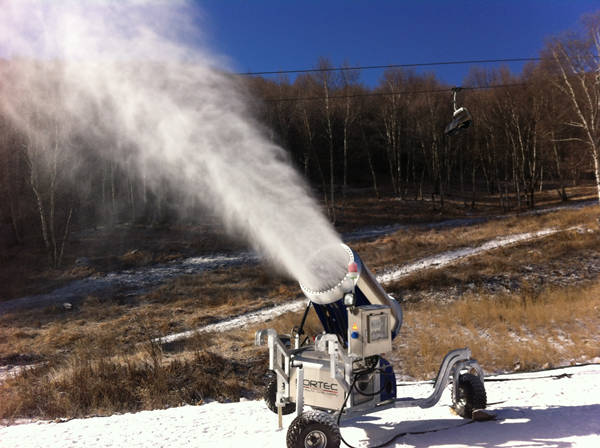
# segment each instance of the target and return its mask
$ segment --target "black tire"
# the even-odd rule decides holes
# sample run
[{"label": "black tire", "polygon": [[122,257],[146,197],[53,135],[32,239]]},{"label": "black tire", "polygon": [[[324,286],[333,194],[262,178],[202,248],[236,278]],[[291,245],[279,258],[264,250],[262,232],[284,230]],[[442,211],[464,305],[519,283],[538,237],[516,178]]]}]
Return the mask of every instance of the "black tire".
[{"label": "black tire", "polygon": [[464,374],[459,376],[457,395],[455,399],[453,396],[453,408],[458,415],[464,418],[472,418],[473,411],[477,409],[485,409],[487,404],[487,398],[484,385],[479,376],[471,374]]},{"label": "black tire", "polygon": [[339,428],[334,420],[329,414],[318,411],[308,411],[293,420],[289,427],[286,439],[288,448],[339,448],[341,438]]},{"label": "black tire", "polygon": [[[277,379],[276,374],[272,371],[267,371],[267,378],[263,394],[263,397],[268,408],[270,410],[275,413],[279,413],[276,405],[277,385]],[[296,408],[295,403],[287,403],[282,409],[282,414],[286,415],[294,412]]]}]

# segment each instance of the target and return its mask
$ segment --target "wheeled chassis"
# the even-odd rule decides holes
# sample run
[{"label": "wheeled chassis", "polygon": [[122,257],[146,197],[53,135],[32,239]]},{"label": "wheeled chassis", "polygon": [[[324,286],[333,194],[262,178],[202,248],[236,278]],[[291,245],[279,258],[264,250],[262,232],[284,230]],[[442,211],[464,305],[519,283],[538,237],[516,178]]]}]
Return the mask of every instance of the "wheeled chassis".
[{"label": "wheeled chassis", "polygon": [[[282,408],[291,401],[291,387],[292,369],[296,369],[296,413],[298,417],[304,412],[304,373],[305,361],[298,361],[306,351],[317,351],[329,354],[329,374],[343,389],[346,395],[351,393],[354,358],[348,356],[344,347],[342,347],[336,335],[330,334],[322,334],[317,336],[314,343],[300,347],[298,336],[292,342],[294,347],[289,346],[274,329],[264,329],[255,334],[255,345],[262,346],[267,345],[269,349],[269,369],[277,374],[278,382],[276,401],[279,417],[279,426],[281,427]],[[391,408],[419,407],[428,408],[435,406],[439,401],[447,385],[452,382],[452,398],[454,403],[458,401],[459,379],[461,374],[468,373],[478,376],[483,384],[484,378],[483,371],[478,362],[471,358],[470,348],[460,348],[448,352],[441,363],[431,394],[426,398],[398,397],[381,401],[376,398],[367,402],[355,405],[351,403],[344,408],[343,414],[339,417],[340,409],[319,408],[333,414],[335,418],[342,420]]]}]

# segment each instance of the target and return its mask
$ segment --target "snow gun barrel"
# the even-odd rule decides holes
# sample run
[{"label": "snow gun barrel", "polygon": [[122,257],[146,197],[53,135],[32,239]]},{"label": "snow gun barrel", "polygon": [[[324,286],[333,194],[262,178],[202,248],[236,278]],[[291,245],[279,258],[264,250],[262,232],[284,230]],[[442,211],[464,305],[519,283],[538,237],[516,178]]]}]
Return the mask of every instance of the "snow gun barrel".
[{"label": "snow gun barrel", "polygon": [[347,335],[347,322],[346,307],[370,305],[382,305],[390,307],[392,316],[391,323],[392,334],[394,338],[399,331],[402,323],[402,310],[400,305],[394,298],[387,294],[383,288],[370,271],[357,253],[345,244],[341,244],[341,248],[345,251],[348,269],[344,276],[332,287],[324,290],[313,290],[300,283],[303,293],[312,303],[326,331],[336,333],[346,340]]}]

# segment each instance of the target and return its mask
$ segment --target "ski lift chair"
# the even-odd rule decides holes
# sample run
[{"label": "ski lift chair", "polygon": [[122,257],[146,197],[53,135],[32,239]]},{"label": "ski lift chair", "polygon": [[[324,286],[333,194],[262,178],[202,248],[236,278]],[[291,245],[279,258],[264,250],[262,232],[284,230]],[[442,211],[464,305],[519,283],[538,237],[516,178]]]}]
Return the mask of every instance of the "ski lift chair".
[{"label": "ski lift chair", "polygon": [[445,135],[451,136],[457,133],[461,129],[466,129],[471,125],[472,121],[472,117],[469,111],[464,107],[457,108],[456,103],[456,93],[462,89],[456,87],[452,89],[453,95],[453,109],[454,109],[452,121],[446,126],[445,131]]}]

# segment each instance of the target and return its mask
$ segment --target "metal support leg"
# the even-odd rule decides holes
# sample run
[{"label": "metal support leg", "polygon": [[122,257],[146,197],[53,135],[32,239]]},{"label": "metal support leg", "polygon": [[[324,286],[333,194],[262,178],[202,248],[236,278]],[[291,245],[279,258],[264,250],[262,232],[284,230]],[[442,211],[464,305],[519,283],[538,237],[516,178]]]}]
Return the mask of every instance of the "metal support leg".
[{"label": "metal support leg", "polygon": [[304,401],[303,397],[304,385],[304,371],[301,365],[300,367],[297,368],[297,374],[296,379],[297,377],[296,401],[296,413],[298,417],[302,414]]},{"label": "metal support leg", "polygon": [[428,397],[419,399],[409,398],[397,398],[395,402],[395,407],[405,407],[418,406],[422,408],[428,408],[433,406],[439,401],[444,389],[448,383],[450,375],[453,375],[453,381],[457,381],[458,375],[456,367],[461,368],[477,361],[471,360],[471,351],[467,348],[462,349],[457,349],[450,352],[446,355],[440,367],[435,383],[433,393]]},{"label": "metal support leg", "polygon": [[283,429],[282,420],[282,407],[283,407],[281,403],[278,403],[277,405],[278,417],[278,427],[280,430]]}]

